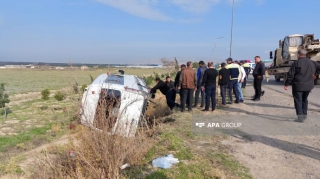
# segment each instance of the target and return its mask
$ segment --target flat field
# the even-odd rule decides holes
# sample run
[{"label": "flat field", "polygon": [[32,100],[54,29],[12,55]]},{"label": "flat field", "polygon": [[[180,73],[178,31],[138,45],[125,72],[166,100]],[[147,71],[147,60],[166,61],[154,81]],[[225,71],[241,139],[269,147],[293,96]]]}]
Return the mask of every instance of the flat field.
[{"label": "flat field", "polygon": [[[7,93],[12,94],[18,94],[32,92],[39,92],[47,87],[50,90],[57,90],[69,86],[76,82],[80,85],[86,84],[87,85],[91,83],[90,75],[95,79],[99,74],[108,73],[109,69],[105,68],[105,69],[82,70],[76,69],[78,70],[69,69],[71,70],[60,70],[38,69],[0,69],[0,83],[6,83],[6,89]],[[126,74],[138,75],[136,76],[151,75],[157,73],[161,74],[167,72],[163,69],[157,69],[159,68],[149,69],[127,68],[122,68]],[[119,68],[110,68],[110,72],[111,73],[118,73]]]}]

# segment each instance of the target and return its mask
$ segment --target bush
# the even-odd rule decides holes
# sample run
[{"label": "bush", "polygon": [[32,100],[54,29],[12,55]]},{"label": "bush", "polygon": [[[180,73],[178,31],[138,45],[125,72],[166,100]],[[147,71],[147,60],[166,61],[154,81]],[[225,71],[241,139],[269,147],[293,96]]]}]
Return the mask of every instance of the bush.
[{"label": "bush", "polygon": [[42,98],[42,99],[47,100],[49,99],[50,92],[49,89],[45,89],[41,92]]},{"label": "bush", "polygon": [[76,95],[77,94],[79,93],[79,89],[77,84],[74,84],[73,87],[73,91]]},{"label": "bush", "polygon": [[161,74],[161,78],[165,78],[165,74]]},{"label": "bush", "polygon": [[82,85],[81,90],[83,93],[86,87],[87,89],[87,85],[85,83],[84,85]]},{"label": "bush", "polygon": [[57,101],[61,101],[65,98],[65,94],[61,93],[63,92],[58,91],[54,96],[54,97]]},{"label": "bush", "polygon": [[153,77],[152,75],[147,77],[146,76],[145,81],[148,86],[152,84],[154,82],[155,78],[156,77]]}]

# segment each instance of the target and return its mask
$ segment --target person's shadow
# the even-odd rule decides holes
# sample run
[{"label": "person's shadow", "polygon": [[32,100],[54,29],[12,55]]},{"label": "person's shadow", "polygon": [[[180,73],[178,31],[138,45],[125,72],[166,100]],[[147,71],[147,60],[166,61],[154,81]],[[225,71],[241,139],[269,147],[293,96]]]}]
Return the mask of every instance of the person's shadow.
[{"label": "person's shadow", "polygon": [[242,140],[246,140],[259,142],[272,147],[280,149],[284,151],[289,152],[300,155],[305,156],[310,158],[315,159],[320,161],[320,149],[309,146],[302,144],[295,143],[282,140],[274,138],[272,138],[264,136],[247,134],[248,133],[241,132],[241,135],[234,135],[232,136]]}]

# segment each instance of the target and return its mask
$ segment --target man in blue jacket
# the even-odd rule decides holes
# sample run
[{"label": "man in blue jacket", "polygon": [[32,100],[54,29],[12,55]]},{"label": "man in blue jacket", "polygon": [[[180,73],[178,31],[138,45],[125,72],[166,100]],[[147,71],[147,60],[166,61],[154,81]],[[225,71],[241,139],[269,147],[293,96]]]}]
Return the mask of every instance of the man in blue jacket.
[{"label": "man in blue jacket", "polygon": [[207,71],[207,67],[206,67],[204,62],[202,61],[199,62],[199,67],[197,71],[197,88],[195,96],[195,102],[193,107],[197,107],[199,99],[199,95],[201,92],[201,106],[199,107],[204,107],[205,101],[205,91],[203,90],[201,90],[201,86],[203,78],[204,72],[206,69]]}]

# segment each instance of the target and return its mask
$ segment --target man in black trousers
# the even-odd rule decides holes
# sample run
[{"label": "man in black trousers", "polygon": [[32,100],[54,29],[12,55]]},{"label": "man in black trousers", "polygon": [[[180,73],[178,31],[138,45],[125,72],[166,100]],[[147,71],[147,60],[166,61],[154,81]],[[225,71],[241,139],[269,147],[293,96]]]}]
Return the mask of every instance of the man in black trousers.
[{"label": "man in black trousers", "polygon": [[256,56],[255,59],[256,66],[255,67],[253,71],[254,83],[255,94],[252,100],[255,101],[260,101],[260,97],[262,96],[262,92],[261,87],[263,79],[263,75],[265,74],[265,66],[263,62],[261,61],[260,56]]},{"label": "man in black trousers", "polygon": [[219,80],[218,84],[220,87],[220,91],[222,99],[222,105],[226,105],[226,95],[227,87],[229,83],[230,79],[230,73],[228,69],[226,69],[226,63],[221,63],[221,69],[219,71]]},{"label": "man in black trousers", "polygon": [[150,88],[150,93],[157,93],[155,92],[159,89],[163,95],[167,96],[166,97],[167,104],[170,109],[170,110],[174,110],[173,109],[177,104],[175,103],[172,89],[168,88],[170,87],[163,81],[159,79],[161,78],[156,78],[156,84],[157,82],[156,86],[154,86],[151,90]]},{"label": "man in black trousers", "polygon": [[[182,69],[178,72],[177,72],[174,83],[175,89],[176,87],[178,94],[179,92],[180,100],[180,106],[181,108],[182,100],[182,92],[181,88],[180,91],[178,88],[179,84],[180,76],[182,72],[186,67],[186,66],[187,65],[183,64],[179,67]],[[188,100],[187,98],[187,102],[188,104]]]},{"label": "man in black trousers", "polygon": [[216,81],[218,74],[218,73],[216,69],[214,69],[213,62],[209,62],[208,65],[208,69],[204,71],[204,74],[201,86],[201,90],[205,90],[206,98],[205,109],[201,111],[209,111],[210,103],[210,101],[211,99],[212,111],[214,111],[216,107]]},{"label": "man in black trousers", "polygon": [[308,101],[308,96],[310,92],[314,87],[314,78],[318,69],[319,71],[319,67],[317,63],[317,62],[311,60],[306,57],[307,51],[302,49],[298,51],[298,60],[293,63],[288,73],[287,80],[285,81],[285,85],[284,89],[287,90],[289,85],[292,84],[292,94],[294,99],[294,103],[296,111],[296,116],[297,114],[298,118],[295,122],[304,122],[305,119],[307,119]]},{"label": "man in black trousers", "polygon": [[182,90],[182,98],[181,111],[183,112],[185,111],[185,107],[188,97],[189,99],[187,106],[188,104],[188,111],[191,112],[192,110],[192,104],[194,92],[195,89],[196,91],[197,83],[197,79],[196,72],[193,70],[191,61],[187,62],[187,68],[182,71],[180,77],[178,90]]}]

